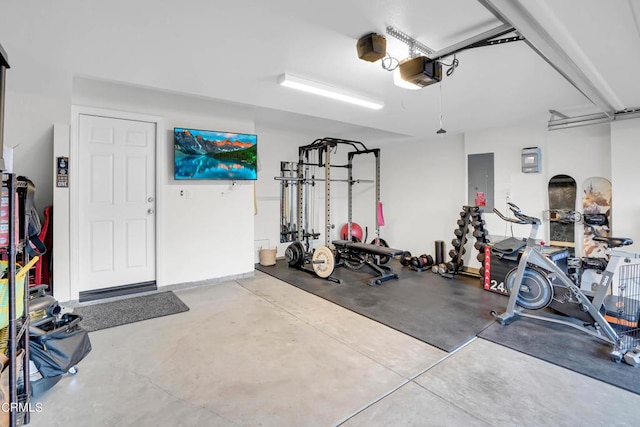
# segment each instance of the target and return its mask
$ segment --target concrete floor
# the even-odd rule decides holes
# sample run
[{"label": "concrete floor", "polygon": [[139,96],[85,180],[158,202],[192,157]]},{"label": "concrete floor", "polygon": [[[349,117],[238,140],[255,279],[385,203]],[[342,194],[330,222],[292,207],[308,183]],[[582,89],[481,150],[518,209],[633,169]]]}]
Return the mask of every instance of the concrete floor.
[{"label": "concrete floor", "polygon": [[30,426],[332,426],[342,424],[346,426],[633,426],[640,425],[640,396],[478,338],[451,355],[257,271],[255,277],[176,292],[191,311],[90,333],[94,350],[80,364],[77,376],[68,376],[33,403],[42,404],[42,413],[33,413]]}]

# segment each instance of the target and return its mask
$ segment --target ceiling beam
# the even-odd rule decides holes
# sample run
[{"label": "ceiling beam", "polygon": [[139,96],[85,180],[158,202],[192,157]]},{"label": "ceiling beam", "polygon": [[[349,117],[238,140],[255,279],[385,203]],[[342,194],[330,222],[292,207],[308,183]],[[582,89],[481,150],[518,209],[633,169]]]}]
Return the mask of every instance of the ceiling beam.
[{"label": "ceiling beam", "polygon": [[513,26],[517,32],[525,37],[525,42],[569,82],[608,117],[613,118],[616,111],[620,109],[615,107],[617,100],[611,100],[588,78],[565,50],[561,48],[558,44],[545,29],[522,4],[521,0],[478,0],[481,4],[496,16],[500,20]]},{"label": "ceiling beam", "polygon": [[442,49],[434,53],[430,58],[435,60],[443,58],[469,48],[476,44],[481,43],[494,38],[499,37],[514,31],[513,25],[507,24],[502,24],[502,25],[484,32]]}]

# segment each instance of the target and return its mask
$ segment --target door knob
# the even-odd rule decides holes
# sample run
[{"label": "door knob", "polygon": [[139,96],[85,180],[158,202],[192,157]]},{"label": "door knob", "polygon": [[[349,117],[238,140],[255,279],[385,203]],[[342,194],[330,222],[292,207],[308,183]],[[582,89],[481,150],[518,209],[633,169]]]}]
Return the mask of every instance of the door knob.
[{"label": "door knob", "polygon": [[154,201],[154,197],[149,197],[148,200],[148,202],[153,202]]},{"label": "door knob", "polygon": [[150,214],[154,213],[154,210],[151,208],[150,207],[147,211],[148,214]]}]

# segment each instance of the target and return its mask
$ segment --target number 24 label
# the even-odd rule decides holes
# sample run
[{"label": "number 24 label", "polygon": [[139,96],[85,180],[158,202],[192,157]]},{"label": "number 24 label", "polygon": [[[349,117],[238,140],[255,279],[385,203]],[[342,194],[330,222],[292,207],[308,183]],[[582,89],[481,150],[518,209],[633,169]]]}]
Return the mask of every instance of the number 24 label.
[{"label": "number 24 label", "polygon": [[499,282],[499,283],[495,280],[491,280],[490,285],[490,290],[499,292],[504,293],[506,294],[507,292],[504,282]]}]

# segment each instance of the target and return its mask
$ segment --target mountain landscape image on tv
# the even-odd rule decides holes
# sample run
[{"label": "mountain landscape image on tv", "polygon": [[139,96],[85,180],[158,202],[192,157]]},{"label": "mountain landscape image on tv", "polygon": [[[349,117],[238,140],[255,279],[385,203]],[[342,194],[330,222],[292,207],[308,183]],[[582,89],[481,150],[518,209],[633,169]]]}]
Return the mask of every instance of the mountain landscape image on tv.
[{"label": "mountain landscape image on tv", "polygon": [[174,158],[175,162],[174,176],[175,180],[257,180],[257,135],[214,131],[180,128],[174,128]]}]

